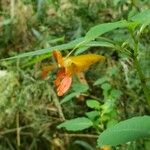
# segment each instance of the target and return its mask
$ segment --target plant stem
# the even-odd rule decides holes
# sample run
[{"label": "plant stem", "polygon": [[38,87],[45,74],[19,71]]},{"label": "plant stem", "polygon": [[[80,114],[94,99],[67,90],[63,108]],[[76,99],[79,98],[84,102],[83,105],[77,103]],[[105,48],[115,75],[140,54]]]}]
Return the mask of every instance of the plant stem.
[{"label": "plant stem", "polygon": [[16,129],[17,135],[17,149],[19,150],[20,148],[20,129],[19,125],[20,127],[19,122],[19,111],[16,115],[16,127],[17,131]]},{"label": "plant stem", "polygon": [[143,73],[139,62],[137,56],[138,58],[138,49],[139,51],[138,41],[135,37],[132,31],[131,34],[131,35],[134,41],[134,55],[133,53],[134,64],[137,71],[139,77],[141,81],[141,85],[146,99],[149,106],[150,106],[150,94],[148,86],[147,88],[145,77]]},{"label": "plant stem", "polygon": [[144,94],[146,98],[147,102],[149,105],[150,107],[150,95],[148,87],[146,85],[146,81],[143,73],[139,63],[137,57],[134,58],[134,63],[137,70],[138,75],[141,81],[141,85],[143,89]]},{"label": "plant stem", "polygon": [[63,121],[65,121],[65,117],[63,113],[62,108],[61,106],[58,98],[54,91],[52,89],[51,87],[51,90],[54,103],[58,110],[58,113],[60,117],[62,120]]}]

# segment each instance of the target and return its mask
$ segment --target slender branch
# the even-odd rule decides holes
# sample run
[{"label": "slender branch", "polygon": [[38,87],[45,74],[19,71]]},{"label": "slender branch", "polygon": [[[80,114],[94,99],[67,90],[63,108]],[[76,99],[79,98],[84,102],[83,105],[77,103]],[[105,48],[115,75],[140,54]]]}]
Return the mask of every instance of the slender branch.
[{"label": "slender branch", "polygon": [[[69,137],[79,137],[92,138],[98,138],[98,135],[90,134],[64,134],[67,135]],[[63,134],[58,134],[63,137],[65,135]]]},{"label": "slender branch", "polygon": [[15,15],[15,0],[11,0],[10,3],[10,13],[11,19],[13,19]]},{"label": "slender branch", "polygon": [[21,127],[17,128],[9,129],[5,131],[1,131],[0,134],[1,135],[8,134],[14,132],[16,132],[18,129],[21,130],[28,128],[33,127],[34,124],[30,124],[32,125],[28,125]]},{"label": "slender branch", "polygon": [[59,100],[56,94],[52,88],[51,89],[52,95],[54,103],[58,110],[58,113],[59,115],[63,122],[64,120],[65,122],[65,118],[63,113],[62,108],[60,104]]},{"label": "slender branch", "polygon": [[19,121],[19,111],[16,115],[16,125],[17,131],[16,129],[17,135],[17,144],[18,150],[20,149],[20,134]]},{"label": "slender branch", "polygon": [[68,54],[65,58],[67,58],[78,48],[83,44],[85,43],[85,41],[81,41],[83,42],[78,43]]}]

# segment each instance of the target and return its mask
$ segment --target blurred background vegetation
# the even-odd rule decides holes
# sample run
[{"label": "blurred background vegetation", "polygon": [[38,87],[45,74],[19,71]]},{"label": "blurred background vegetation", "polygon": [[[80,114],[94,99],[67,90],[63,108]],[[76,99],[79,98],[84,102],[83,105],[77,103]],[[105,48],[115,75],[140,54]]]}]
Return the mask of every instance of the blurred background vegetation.
[{"label": "blurred background vegetation", "polygon": [[[103,113],[100,120],[100,127],[101,131],[107,127],[121,120],[134,116],[146,114],[150,114],[147,104],[145,100],[138,76],[130,59],[109,48],[103,48],[93,47],[88,50],[88,52],[103,54],[107,57],[107,63],[99,63],[95,65],[86,73],[86,77],[89,87],[85,87],[75,80],[71,90],[64,97],[58,98],[53,87],[53,81],[55,73],[51,73],[46,80],[41,80],[41,65],[44,63],[49,63],[53,60],[50,58],[40,61],[33,58],[27,58],[15,61],[5,61],[0,63],[0,150],[58,150],[79,150],[83,149],[88,150],[92,150],[96,149],[96,144],[97,132],[94,128],[75,133],[70,133],[63,130],[59,130],[55,127],[62,122],[61,113],[57,104],[59,100],[69,101],[61,105],[65,118],[69,119],[86,115],[91,109],[85,101],[93,99],[99,101],[103,106]],[[14,56],[20,53],[42,49],[65,43],[84,36],[87,31],[93,26],[105,22],[111,22],[123,19],[127,19],[140,11],[150,8],[150,0],[58,0],[0,0],[0,58],[5,58]],[[142,35],[141,40],[140,60],[143,71],[150,83],[150,47],[149,49],[150,41],[150,30],[149,26]],[[150,143],[148,140],[129,143],[129,144],[117,147],[116,149],[127,150],[149,150]],[[111,39],[119,44],[131,39],[125,31],[119,30],[104,35],[108,38]],[[68,52],[65,50],[64,55]],[[89,135],[84,137],[84,134]]]}]

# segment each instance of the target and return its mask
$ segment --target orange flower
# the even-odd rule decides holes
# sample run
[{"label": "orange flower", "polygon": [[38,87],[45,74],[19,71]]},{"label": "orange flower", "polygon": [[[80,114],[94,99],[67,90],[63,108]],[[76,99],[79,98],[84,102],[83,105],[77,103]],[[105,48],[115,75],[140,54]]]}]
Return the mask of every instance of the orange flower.
[{"label": "orange flower", "polygon": [[59,68],[60,68],[60,71],[57,73],[56,78],[54,82],[55,85],[57,90],[57,94],[58,96],[62,96],[63,94],[67,92],[71,85],[72,81],[72,77],[74,74],[78,74],[86,70],[93,64],[101,60],[104,60],[105,58],[104,56],[93,54],[88,54],[77,56],[65,57],[65,58],[61,55],[60,51],[56,50],[57,51],[53,51],[53,55],[57,63]]}]

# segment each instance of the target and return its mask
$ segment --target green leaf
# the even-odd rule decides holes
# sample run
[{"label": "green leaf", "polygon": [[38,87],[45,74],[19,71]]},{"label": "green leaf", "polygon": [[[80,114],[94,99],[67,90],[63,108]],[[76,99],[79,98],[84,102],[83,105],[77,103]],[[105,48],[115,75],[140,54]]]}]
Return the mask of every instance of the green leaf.
[{"label": "green leaf", "polygon": [[142,138],[146,138],[150,137],[150,116],[145,116],[141,117],[136,117],[123,121],[122,121],[114,126],[105,130],[105,131],[101,133],[99,137],[97,143],[98,141],[98,146],[100,146],[100,147],[104,145],[116,146],[117,145],[127,143],[127,142],[136,140]]},{"label": "green leaf", "polygon": [[91,47],[101,47],[114,48],[114,45],[112,43],[105,41],[92,41],[89,43],[84,43],[84,45],[80,47],[78,47],[80,48],[76,50],[75,55],[81,54],[82,53],[86,51]]},{"label": "green leaf", "polygon": [[99,113],[99,111],[94,111],[96,110],[90,112],[86,112],[86,116],[91,120],[94,121],[96,117],[100,116]]},{"label": "green leaf", "polygon": [[118,121],[114,119],[109,120],[111,119],[109,119],[107,123],[107,128],[108,128],[112,127],[118,123]]},{"label": "green leaf", "polygon": [[74,92],[70,94],[65,96],[61,101],[60,104],[66,103],[67,102],[71,100],[73,100],[71,99],[79,95],[81,93],[75,92]]},{"label": "green leaf", "polygon": [[79,83],[73,84],[73,88],[72,86],[73,91],[78,92],[80,93],[85,92],[89,89],[88,85]]},{"label": "green leaf", "polygon": [[148,10],[145,10],[130,18],[130,20],[131,20],[140,24],[146,24],[144,23],[149,24],[150,22],[150,9],[146,9]]},{"label": "green leaf", "polygon": [[111,85],[108,83],[103,83],[101,86],[102,89],[106,91],[107,91],[111,89]]},{"label": "green leaf", "polygon": [[34,64],[43,60],[47,58],[50,58],[51,57],[51,53],[46,53],[48,54],[39,55],[41,56],[36,56],[36,57],[31,59],[31,60],[26,59],[24,63],[21,67],[26,67]]},{"label": "green leaf", "polygon": [[102,35],[103,34],[115,29],[119,28],[123,28],[128,26],[128,21],[127,23],[124,19],[123,21],[121,21],[110,23],[104,23],[93,27],[86,33],[85,38],[85,42],[88,42],[95,39],[96,38]]},{"label": "green leaf", "polygon": [[112,43],[104,41],[93,41],[91,42],[86,44],[86,46],[93,47],[104,47],[113,48],[114,46]]},{"label": "green leaf", "polygon": [[96,149],[91,146],[91,145],[84,141],[78,140],[77,140],[73,143],[79,145],[82,147],[83,147],[84,150],[94,150]]},{"label": "green leaf", "polygon": [[87,100],[86,103],[89,108],[98,109],[100,109],[100,103],[96,100]]},{"label": "green leaf", "polygon": [[102,113],[105,114],[112,112],[114,108],[114,102],[112,100],[108,99],[107,99],[105,103],[102,105],[101,104]]},{"label": "green leaf", "polygon": [[84,52],[90,48],[90,46],[81,46],[83,47],[79,47],[75,52],[75,56],[76,55],[80,54]]},{"label": "green leaf", "polygon": [[110,94],[112,98],[116,99],[120,98],[120,97],[122,94],[123,93],[119,90],[114,89],[110,91],[112,92]]},{"label": "green leaf", "polygon": [[75,46],[83,41],[83,38],[78,38],[80,39],[77,39],[68,43],[52,47],[38,50],[37,51],[33,51],[25,53],[20,54],[16,56],[4,59],[0,59],[2,60],[6,60],[17,59],[27,57],[36,56],[48,53],[51,53],[52,51],[57,49],[60,50],[60,51],[74,48]]},{"label": "green leaf", "polygon": [[94,85],[99,85],[104,83],[108,81],[109,81],[108,77],[104,76],[104,77],[99,79],[94,82]]},{"label": "green leaf", "polygon": [[66,122],[59,124],[61,125],[56,126],[59,128],[64,128],[70,131],[80,131],[90,127],[93,125],[92,121],[90,119],[83,117],[78,117],[80,118],[71,119],[73,120],[64,121]]}]

